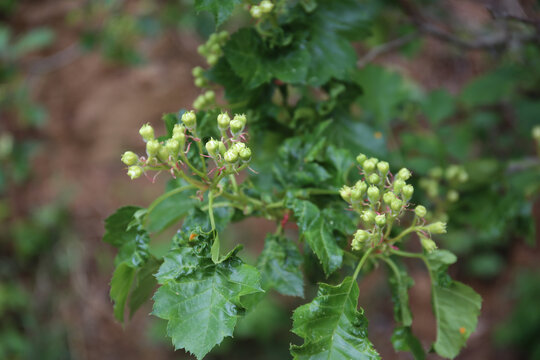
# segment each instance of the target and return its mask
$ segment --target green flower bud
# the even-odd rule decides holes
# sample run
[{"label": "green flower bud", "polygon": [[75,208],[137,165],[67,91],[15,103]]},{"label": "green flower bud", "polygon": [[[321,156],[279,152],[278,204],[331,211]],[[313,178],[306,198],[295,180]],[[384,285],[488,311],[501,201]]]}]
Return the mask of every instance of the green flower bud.
[{"label": "green flower bud", "polygon": [[400,211],[402,209],[403,203],[400,199],[395,199],[391,202],[390,206],[393,211]]},{"label": "green flower bud", "polygon": [[218,34],[216,33],[212,33],[209,37],[208,41],[206,42],[209,44],[213,44],[217,42],[218,40]]},{"label": "green flower bud", "polygon": [[460,170],[459,166],[455,165],[450,165],[446,170],[445,176],[448,181],[449,179],[449,181],[457,178],[459,174]]},{"label": "green flower bud", "polygon": [[234,119],[235,120],[237,120],[241,122],[243,126],[245,126],[247,122],[247,119],[245,114],[235,114]]},{"label": "green flower bud", "polygon": [[204,72],[203,68],[199,66],[197,66],[192,69],[192,75],[197,78],[203,76]]},{"label": "green flower bud", "polygon": [[370,175],[367,180],[368,180],[369,183],[374,184],[378,184],[380,181],[380,177],[376,174],[374,173]]},{"label": "green flower bud", "polygon": [[411,172],[407,169],[405,168],[401,168],[403,169],[400,169],[396,176],[398,180],[399,179],[400,179],[404,181],[408,180],[411,176]]},{"label": "green flower bud", "polygon": [[435,179],[439,179],[443,176],[443,172],[442,168],[438,167],[437,167],[430,169],[428,175],[433,178]]},{"label": "green flower bud", "polygon": [[159,144],[158,140],[149,140],[146,145],[146,151],[149,157],[157,155],[161,147],[160,142]]},{"label": "green flower bud", "polygon": [[238,152],[237,152],[233,150],[229,150],[225,152],[224,157],[225,161],[232,164],[232,163],[236,163],[238,159]]},{"label": "green flower bud", "polygon": [[[196,116],[194,112],[192,111],[188,111],[190,112],[186,112],[183,114],[181,119],[185,126],[190,130],[195,129],[196,125]],[[199,96],[198,100],[200,98]]]},{"label": "green flower bud", "polygon": [[402,189],[402,193],[404,197],[407,201],[411,199],[414,192],[414,187],[411,185],[404,185]]},{"label": "green flower bud", "polygon": [[215,98],[215,92],[211,90],[210,90],[206,92],[205,91],[204,96],[205,100],[209,103],[214,102]]},{"label": "green flower bud", "polygon": [[160,146],[157,157],[163,162],[167,162],[169,159],[169,152],[166,147]]},{"label": "green flower bud", "polygon": [[219,145],[218,141],[217,141],[212,138],[206,143],[205,147],[209,155],[211,155],[213,158],[216,154],[217,149],[218,151]]},{"label": "green flower bud", "polygon": [[263,14],[262,10],[259,6],[255,5],[256,6],[252,6],[250,10],[250,13],[253,18],[257,19],[261,18]]},{"label": "green flower bud", "polygon": [[376,166],[376,163],[371,159],[366,159],[363,164],[363,168],[365,172],[365,173],[369,173],[373,172]]},{"label": "green flower bud", "polygon": [[415,209],[415,215],[420,218],[424,218],[426,216],[427,210],[424,206],[420,205],[417,205]]},{"label": "green flower bud", "polygon": [[230,122],[230,118],[228,114],[226,113],[222,113],[217,116],[217,121],[219,129],[223,130],[227,130],[229,126]]},{"label": "green flower bud", "polygon": [[218,34],[218,38],[220,42],[221,43],[225,43],[229,36],[229,33],[226,31],[224,30],[219,33]]},{"label": "green flower bud", "polygon": [[351,245],[352,245],[353,250],[361,250],[363,244],[369,239],[370,235],[367,231],[359,229],[360,230],[357,230],[355,234]]},{"label": "green flower bud", "polygon": [[423,228],[427,231],[434,234],[441,234],[446,233],[446,223],[439,221],[428,225],[424,227]]},{"label": "green flower bud", "polygon": [[378,214],[375,218],[375,223],[380,227],[384,226],[386,223],[386,216],[383,214],[379,215]]},{"label": "green flower bud", "polygon": [[370,225],[374,223],[376,215],[376,214],[373,210],[369,209],[364,211],[363,211],[361,215],[361,219],[363,220],[366,225]]},{"label": "green flower bud", "polygon": [[210,48],[210,51],[215,54],[218,54],[220,52],[221,48],[219,44],[218,43],[214,43]]},{"label": "green flower bud", "polygon": [[252,154],[250,149],[246,147],[247,148],[244,148],[239,151],[239,155],[242,160],[246,162],[251,160],[251,156]]},{"label": "green flower bud", "polygon": [[364,162],[367,158],[367,156],[363,154],[359,154],[356,158],[357,163],[361,166],[362,166]]},{"label": "green flower bud", "polygon": [[207,59],[208,64],[212,66],[216,65],[219,60],[219,56],[215,54],[212,54],[208,56]]},{"label": "green flower bud", "polygon": [[184,135],[185,133],[185,127],[181,124],[175,124],[173,128],[172,134],[172,138],[182,137],[179,135]]},{"label": "green flower bud", "polygon": [[274,7],[274,5],[271,1],[265,0],[263,0],[259,5],[260,8],[263,13],[267,13],[271,12]]},{"label": "green flower bud", "polygon": [[393,189],[395,194],[398,195],[406,184],[404,180],[400,179],[396,179],[393,184]]},{"label": "green flower bud", "polygon": [[243,131],[244,125],[240,120],[233,119],[230,123],[230,127],[232,134],[236,136],[237,135]]},{"label": "green flower bud", "polygon": [[166,148],[170,155],[174,156],[175,157],[177,156],[181,146],[179,141],[173,138],[169,139],[168,139],[165,145]]},{"label": "green flower bud", "polygon": [[150,124],[145,124],[140,128],[139,132],[145,142],[147,142],[154,139],[154,130]]},{"label": "green flower bud", "polygon": [[366,183],[360,180],[358,181],[357,181],[354,187],[357,188],[363,195],[366,192],[367,188],[368,187]]},{"label": "green flower bud", "polygon": [[130,177],[132,180],[138,178],[142,175],[143,172],[141,167],[137,166],[130,166],[127,173]]},{"label": "green flower bud", "polygon": [[391,204],[393,200],[397,199],[396,198],[394,194],[391,192],[389,191],[384,193],[382,198],[383,198],[384,203],[389,204]]},{"label": "green flower bud", "polygon": [[435,242],[431,239],[422,235],[418,236],[420,237],[421,244],[425,251],[429,253],[430,253],[437,249],[437,246]]},{"label": "green flower bud", "polygon": [[246,148],[246,147],[245,143],[239,142],[235,142],[233,146],[230,148],[239,153],[241,150]]},{"label": "green flower bud", "polygon": [[218,147],[220,154],[224,155],[227,150],[223,142],[219,140]]},{"label": "green flower bud", "polygon": [[468,179],[469,177],[467,172],[462,168],[458,175],[458,179],[457,180],[461,183],[465,183]]},{"label": "green flower bud", "polygon": [[453,190],[449,190],[447,194],[447,198],[449,202],[454,202],[458,201],[459,197],[459,193],[455,190],[451,189]]},{"label": "green flower bud", "polygon": [[339,193],[343,200],[349,203],[351,202],[352,191],[351,187],[345,185],[340,189]]},{"label": "green flower bud", "polygon": [[382,176],[386,176],[386,175],[389,171],[389,163],[385,161],[380,161],[382,162],[377,163],[377,168],[381,174]]},{"label": "green flower bud", "polygon": [[356,203],[360,202],[363,198],[363,193],[360,189],[355,186],[355,187],[352,188],[350,198],[351,196],[352,201]]},{"label": "green flower bud", "polygon": [[203,78],[196,78],[194,82],[195,86],[201,88],[205,87],[207,84],[206,80]]},{"label": "green flower bud", "polygon": [[138,162],[139,158],[135,153],[130,151],[127,151],[122,155],[121,160],[125,165],[129,166],[134,165]]},{"label": "green flower bud", "polygon": [[205,44],[201,44],[203,45],[198,46],[197,50],[199,54],[204,55],[202,56],[207,56],[208,54],[208,49],[206,45]]},{"label": "green flower bud", "polygon": [[374,186],[370,186],[367,191],[367,195],[371,203],[375,203],[379,200],[380,194],[378,187]]}]

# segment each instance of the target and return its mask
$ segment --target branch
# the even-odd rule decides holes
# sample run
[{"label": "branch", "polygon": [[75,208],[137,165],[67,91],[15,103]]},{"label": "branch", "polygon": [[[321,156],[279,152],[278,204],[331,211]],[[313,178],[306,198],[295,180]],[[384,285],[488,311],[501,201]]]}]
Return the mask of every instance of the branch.
[{"label": "branch", "polygon": [[413,40],[418,37],[418,32],[413,32],[401,37],[395,39],[388,42],[375,47],[368,52],[362,57],[357,61],[357,67],[361,68],[373,61],[379,56],[397,49],[405,45]]}]

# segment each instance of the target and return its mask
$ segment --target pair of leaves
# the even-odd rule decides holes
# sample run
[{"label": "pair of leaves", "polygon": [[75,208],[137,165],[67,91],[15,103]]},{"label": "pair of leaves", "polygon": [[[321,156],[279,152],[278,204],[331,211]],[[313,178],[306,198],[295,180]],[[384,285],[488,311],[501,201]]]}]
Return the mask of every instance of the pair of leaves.
[{"label": "pair of leaves", "polygon": [[345,233],[353,233],[355,226],[354,222],[346,215],[344,210],[341,214],[337,209],[327,208],[321,211],[316,205],[311,202],[306,200],[293,199],[287,202],[287,207],[293,211],[297,220],[297,224],[302,235],[321,263],[326,275],[330,275],[341,266],[343,258],[343,251],[336,240],[335,231],[339,231]]},{"label": "pair of leaves", "polygon": [[346,277],[340,285],[334,286],[321,283],[317,295],[313,301],[296,309],[293,315],[293,332],[304,339],[304,344],[300,346],[291,346],[291,352],[295,360],[312,360],[319,359],[338,360],[361,359],[381,359],[369,340],[367,328],[368,322],[362,311],[357,310],[359,290],[356,280],[351,277]]},{"label": "pair of leaves", "polygon": [[261,284],[264,289],[274,289],[284,295],[304,297],[304,285],[303,278],[300,266],[302,262],[302,257],[296,245],[290,240],[284,237],[276,235],[268,235],[265,240],[265,245],[263,251],[259,257],[257,266],[261,273]]},{"label": "pair of leaves", "polygon": [[228,336],[232,336],[238,317],[243,314],[246,306],[244,302],[246,295],[256,294],[263,291],[260,286],[260,275],[256,268],[245,264],[236,256],[236,250],[228,254],[217,264],[212,261],[210,252],[211,236],[201,236],[196,241],[185,242],[165,256],[164,262],[156,276],[161,287],[155,292],[153,314],[168,321],[167,333],[171,338],[176,349],[183,348],[192,353],[199,359],[203,358],[212,348]]},{"label": "pair of leaves", "polygon": [[145,302],[150,298],[151,294],[157,283],[152,276],[160,263],[149,255],[148,244],[150,239],[148,234],[140,224],[134,223],[134,216],[141,208],[133,206],[127,206],[119,209],[105,221],[105,233],[102,240],[118,248],[118,254],[115,259],[116,268],[111,282],[110,296],[114,303],[114,314],[117,320],[122,322],[124,318],[125,307],[129,300],[130,317]]}]

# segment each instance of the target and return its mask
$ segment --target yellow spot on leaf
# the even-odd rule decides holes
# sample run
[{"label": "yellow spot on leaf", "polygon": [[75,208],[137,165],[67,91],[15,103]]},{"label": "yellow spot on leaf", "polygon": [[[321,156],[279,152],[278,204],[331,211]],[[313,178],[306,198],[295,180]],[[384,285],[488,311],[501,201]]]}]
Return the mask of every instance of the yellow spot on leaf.
[{"label": "yellow spot on leaf", "polygon": [[189,239],[189,241],[192,241],[196,236],[197,238],[197,234],[195,233],[191,233]]},{"label": "yellow spot on leaf", "polygon": [[460,333],[460,334],[464,335],[466,333],[466,329],[464,327],[460,327],[459,331]]},{"label": "yellow spot on leaf", "polygon": [[374,137],[377,139],[383,138],[382,137],[382,133],[379,131],[378,131],[374,133]]}]

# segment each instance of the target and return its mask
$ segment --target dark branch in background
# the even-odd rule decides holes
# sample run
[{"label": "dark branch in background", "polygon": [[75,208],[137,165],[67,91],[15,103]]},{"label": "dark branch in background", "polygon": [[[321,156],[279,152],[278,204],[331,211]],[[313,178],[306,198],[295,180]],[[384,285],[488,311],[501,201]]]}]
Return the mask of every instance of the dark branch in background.
[{"label": "dark branch in background", "polygon": [[506,29],[501,33],[493,34],[486,36],[477,37],[470,40],[459,37],[433,24],[412,1],[406,0],[399,0],[399,4],[403,10],[409,17],[421,33],[452,44],[468,50],[481,50],[501,48],[507,47],[514,42],[540,42],[540,20],[535,20],[507,13],[495,12],[488,8],[492,15],[496,19],[500,19],[516,21],[529,25],[533,25],[535,27],[534,31],[514,32],[510,32]]},{"label": "dark branch in background", "polygon": [[375,47],[358,60],[357,65],[360,68],[364,67],[375,59],[382,54],[386,53],[391,52],[402,47],[418,37],[418,32],[413,32],[380,45]]}]

